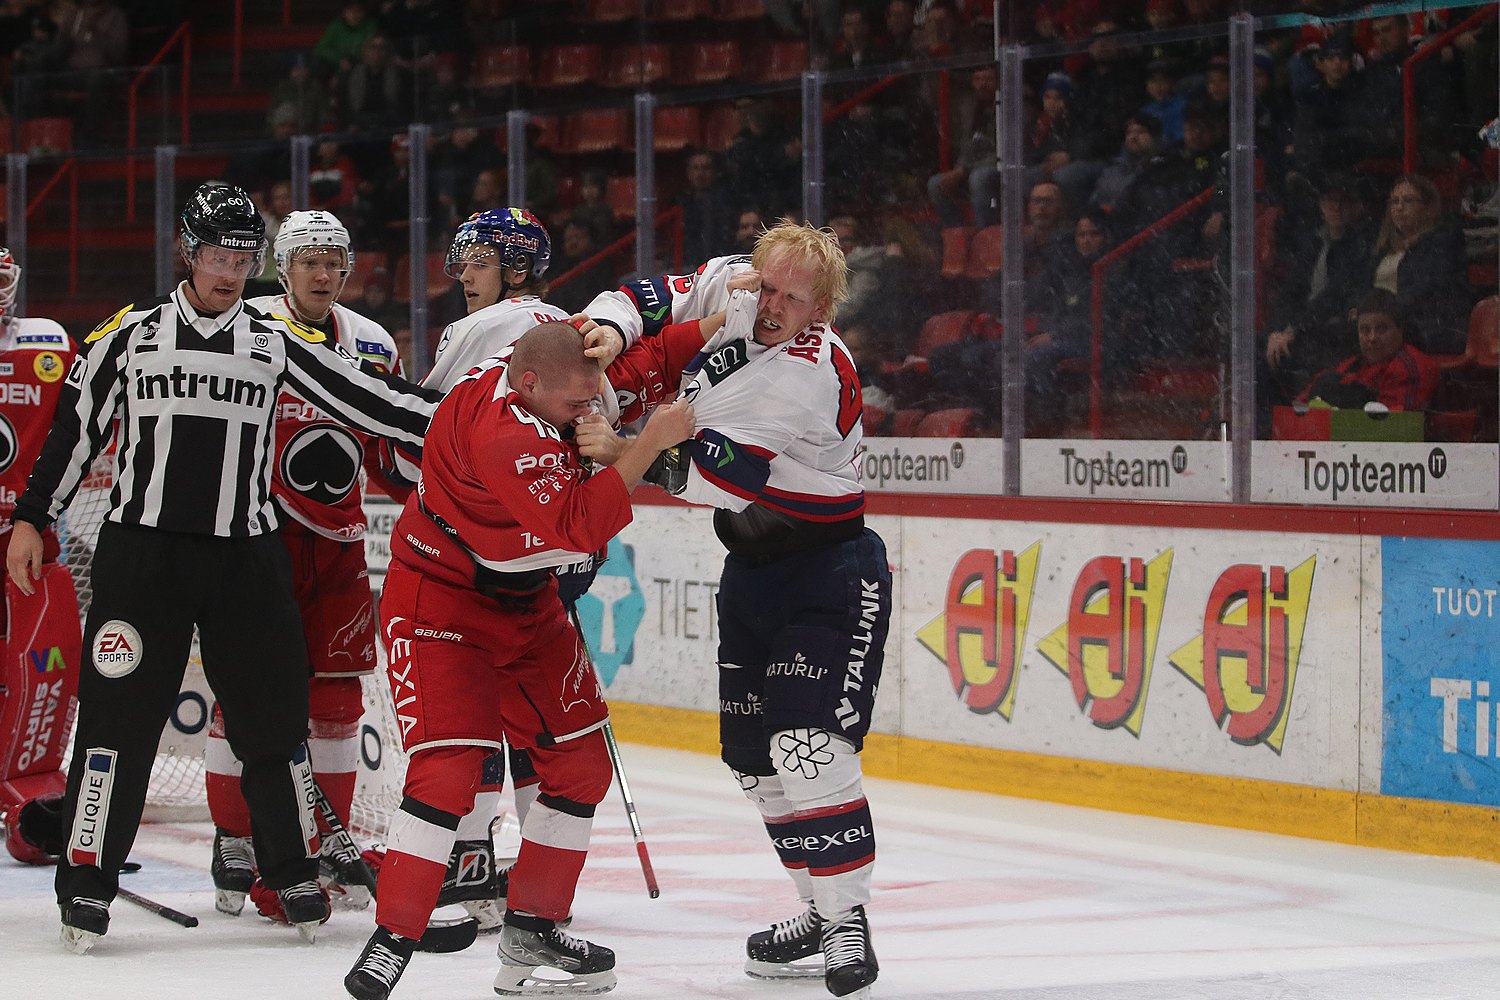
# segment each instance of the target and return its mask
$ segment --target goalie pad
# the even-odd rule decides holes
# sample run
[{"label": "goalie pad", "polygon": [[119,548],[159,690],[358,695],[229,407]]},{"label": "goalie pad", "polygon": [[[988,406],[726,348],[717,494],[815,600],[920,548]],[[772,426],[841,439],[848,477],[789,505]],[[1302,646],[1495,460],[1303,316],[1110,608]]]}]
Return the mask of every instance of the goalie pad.
[{"label": "goalie pad", "polygon": [[76,695],[82,663],[82,636],[73,581],[66,567],[57,563],[45,564],[32,596],[23,595],[8,577],[3,581],[8,627],[0,670],[0,759],[0,811],[7,812],[36,797],[65,791],[66,775],[61,766],[76,712]]},{"label": "goalie pad", "polygon": [[9,810],[6,815],[6,845],[9,852],[15,859],[25,864],[48,865],[55,863],[63,851],[64,845],[62,816],[64,801],[63,793],[48,793]]}]

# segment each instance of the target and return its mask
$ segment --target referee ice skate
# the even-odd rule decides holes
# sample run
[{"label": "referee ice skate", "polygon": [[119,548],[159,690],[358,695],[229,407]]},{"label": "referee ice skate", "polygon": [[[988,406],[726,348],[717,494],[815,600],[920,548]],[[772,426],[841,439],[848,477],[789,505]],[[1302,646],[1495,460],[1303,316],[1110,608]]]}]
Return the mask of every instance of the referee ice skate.
[{"label": "referee ice skate", "polygon": [[157,742],[180,687],[194,626],[198,626],[204,670],[222,708],[228,742],[243,763],[242,788],[251,813],[258,870],[308,940],[328,911],[310,851],[316,835],[307,751],[308,669],[289,565],[269,487],[276,399],[283,386],[353,427],[418,446],[439,396],[383,374],[324,344],[325,334],[241,302],[246,277],[258,273],[266,245],[263,219],[242,189],[212,181],[195,191],[183,213],[180,246],[189,276],[168,296],[126,306],[94,330],[69,373],[52,428],[18,505],[7,562],[11,578],[28,593],[41,562],[40,529],[59,517],[117,424],[116,482],[93,562],[93,601],[84,635],[90,666],[80,678],[78,723],[63,819],[65,846],[56,877],[64,944],[86,952],[108,928],[108,909],[140,820]]}]

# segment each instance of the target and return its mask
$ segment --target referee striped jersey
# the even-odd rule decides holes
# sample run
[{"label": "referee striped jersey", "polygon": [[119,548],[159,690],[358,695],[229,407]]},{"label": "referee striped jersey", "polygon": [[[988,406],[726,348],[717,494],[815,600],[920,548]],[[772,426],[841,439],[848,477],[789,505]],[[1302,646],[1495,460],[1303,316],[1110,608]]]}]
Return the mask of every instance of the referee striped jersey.
[{"label": "referee striped jersey", "polygon": [[197,314],[180,285],[172,294],[141,305],[128,305],[93,330],[70,371],[49,433],[14,517],[44,527],[65,509],[118,420],[116,474],[108,521],[188,533],[241,537],[265,534],[279,525],[270,490],[276,401],[283,386],[331,416],[368,433],[419,446],[440,395],[357,362],[319,331],[241,303],[214,317]]}]

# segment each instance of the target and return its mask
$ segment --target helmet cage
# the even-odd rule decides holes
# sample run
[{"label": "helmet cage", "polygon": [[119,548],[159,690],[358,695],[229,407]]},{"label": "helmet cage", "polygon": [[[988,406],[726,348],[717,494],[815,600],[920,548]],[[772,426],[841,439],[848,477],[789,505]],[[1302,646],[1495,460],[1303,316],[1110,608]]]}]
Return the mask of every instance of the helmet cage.
[{"label": "helmet cage", "polygon": [[9,317],[18,294],[22,272],[22,268],[15,260],[8,248],[0,247],[0,318]]}]

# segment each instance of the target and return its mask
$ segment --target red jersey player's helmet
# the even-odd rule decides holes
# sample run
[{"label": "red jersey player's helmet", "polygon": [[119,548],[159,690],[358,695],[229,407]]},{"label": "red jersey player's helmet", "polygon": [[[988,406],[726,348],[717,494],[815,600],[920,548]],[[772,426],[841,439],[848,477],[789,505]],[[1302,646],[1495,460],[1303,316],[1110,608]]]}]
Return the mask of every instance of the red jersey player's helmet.
[{"label": "red jersey player's helmet", "polygon": [[9,318],[18,292],[22,273],[21,268],[8,248],[0,247],[0,318]]},{"label": "red jersey player's helmet", "polygon": [[460,225],[449,248],[445,263],[445,273],[457,280],[465,265],[472,263],[508,267],[527,276],[526,280],[543,277],[550,262],[550,237],[544,225],[535,215],[524,209],[511,207],[476,213]]}]

